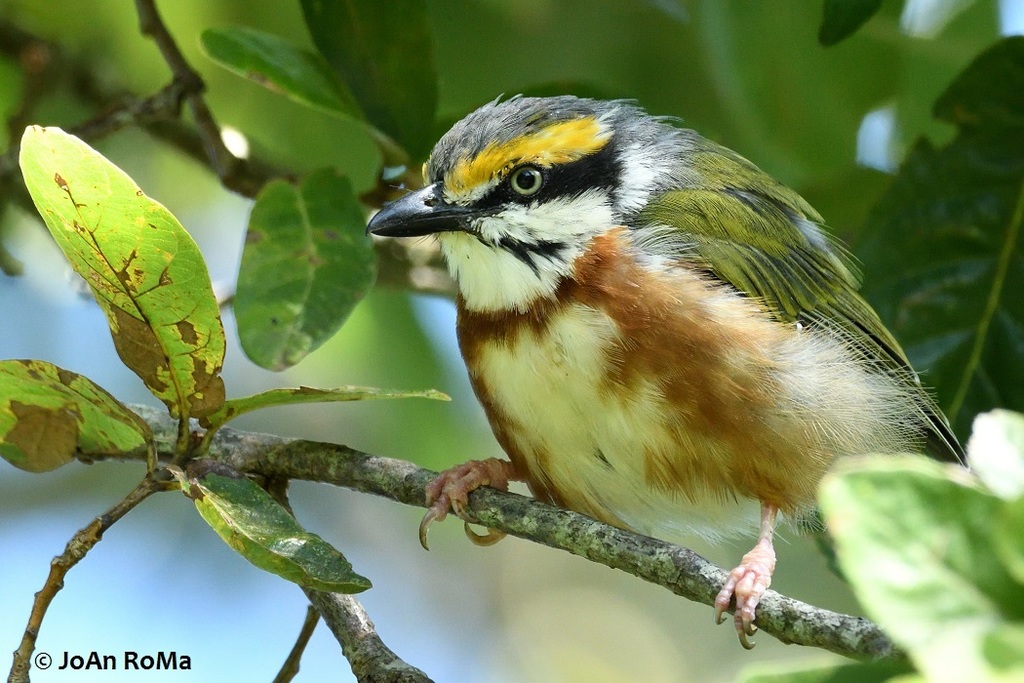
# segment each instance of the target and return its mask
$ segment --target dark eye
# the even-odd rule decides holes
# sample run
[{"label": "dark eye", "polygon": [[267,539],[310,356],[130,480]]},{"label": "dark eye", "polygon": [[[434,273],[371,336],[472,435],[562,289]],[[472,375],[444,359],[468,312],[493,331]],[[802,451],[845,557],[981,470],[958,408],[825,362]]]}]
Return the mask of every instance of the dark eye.
[{"label": "dark eye", "polygon": [[523,196],[530,196],[538,192],[543,184],[543,175],[538,167],[526,165],[516,169],[510,176],[510,185],[515,192]]}]

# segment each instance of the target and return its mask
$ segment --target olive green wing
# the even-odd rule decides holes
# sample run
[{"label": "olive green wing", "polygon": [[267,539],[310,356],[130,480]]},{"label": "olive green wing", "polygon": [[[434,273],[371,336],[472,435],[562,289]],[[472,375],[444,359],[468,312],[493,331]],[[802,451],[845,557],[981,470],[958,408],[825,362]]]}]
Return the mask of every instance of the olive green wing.
[{"label": "olive green wing", "polygon": [[[798,194],[781,184],[735,153],[709,144],[709,148],[689,155],[688,173],[701,179],[691,187],[668,191],[650,202],[639,215],[639,226],[666,226],[672,229],[671,239],[682,258],[696,263],[736,289],[760,300],[772,316],[784,322],[835,327],[865,361],[916,385],[916,378],[902,349],[868,303],[859,295],[859,276],[850,256],[819,227],[823,219]],[[944,417],[924,389],[920,390],[928,449],[938,459],[959,461],[962,452]]]}]

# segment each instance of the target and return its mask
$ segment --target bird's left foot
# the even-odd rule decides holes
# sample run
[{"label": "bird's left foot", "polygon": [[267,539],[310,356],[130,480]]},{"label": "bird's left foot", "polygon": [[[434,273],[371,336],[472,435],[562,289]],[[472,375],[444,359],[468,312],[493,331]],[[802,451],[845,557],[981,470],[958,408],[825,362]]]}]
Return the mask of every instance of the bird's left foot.
[{"label": "bird's left foot", "polygon": [[769,587],[776,562],[776,557],[771,540],[762,538],[753,549],[743,557],[740,564],[731,571],[723,587],[715,599],[715,619],[718,624],[723,623],[731,601],[735,596],[736,608],[734,614],[734,623],[742,646],[746,649],[752,649],[755,644],[748,639],[758,631],[754,623],[756,606]]},{"label": "bird's left foot", "polygon": [[[428,549],[427,534],[432,522],[444,520],[450,510],[463,519],[468,500],[468,494],[483,485],[507,492],[509,481],[520,480],[511,462],[495,458],[480,461],[471,461],[444,471],[426,486],[426,503],[429,509],[420,524],[419,533],[420,542],[424,549]],[[488,534],[480,535],[472,531],[467,523],[465,529],[470,540],[479,545],[491,545],[502,539],[505,534],[495,530],[489,530]]]}]

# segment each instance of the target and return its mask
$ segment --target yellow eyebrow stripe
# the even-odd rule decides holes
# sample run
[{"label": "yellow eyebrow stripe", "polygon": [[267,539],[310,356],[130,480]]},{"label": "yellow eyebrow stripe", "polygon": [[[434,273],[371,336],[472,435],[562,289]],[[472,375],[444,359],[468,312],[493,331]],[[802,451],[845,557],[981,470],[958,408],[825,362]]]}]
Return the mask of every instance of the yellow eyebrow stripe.
[{"label": "yellow eyebrow stripe", "polygon": [[531,163],[544,167],[574,161],[598,151],[604,147],[611,137],[611,131],[603,127],[593,116],[551,124],[538,131],[503,142],[490,144],[473,158],[460,158],[445,179],[446,190],[459,195],[505,174],[515,166],[524,163]]}]

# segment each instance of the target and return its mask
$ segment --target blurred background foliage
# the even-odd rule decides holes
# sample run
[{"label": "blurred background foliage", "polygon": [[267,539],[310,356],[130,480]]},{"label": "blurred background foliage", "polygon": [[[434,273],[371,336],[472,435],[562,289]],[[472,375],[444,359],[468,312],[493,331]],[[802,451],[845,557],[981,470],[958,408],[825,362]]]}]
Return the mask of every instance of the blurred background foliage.
[{"label": "blurred background foliage", "polygon": [[[1002,35],[1024,32],[1024,6],[1016,0],[890,0],[852,36],[827,49],[818,42],[822,5],[801,0],[649,0],[431,0],[426,8],[438,81],[437,135],[462,114],[503,93],[560,92],[636,99],[652,113],[670,115],[739,152],[802,193],[856,253],[885,251],[865,225],[914,141],[925,135],[936,148],[955,140],[956,128],[932,117],[932,106],[959,73]],[[511,538],[487,551],[468,545],[455,522],[438,529],[429,556],[417,547],[414,528],[421,513],[345,491],[298,483],[291,499],[300,521],[340,547],[375,588],[361,596],[384,639],[400,656],[440,680],[505,681],[732,680],[743,666],[780,659],[828,660],[820,651],[787,649],[764,635],[754,653],[740,652],[729,628],[713,629],[710,608],[686,603],[627,576]],[[306,601],[298,589],[251,567],[223,546],[182,499],[162,495],[119,524],[71,577],[45,622],[39,649],[107,652],[173,650],[192,656],[193,673],[169,672],[166,680],[263,679],[282,662],[303,619]],[[501,455],[468,387],[454,341],[454,308],[450,300],[377,287],[358,308],[337,336],[295,368],[276,375],[247,362],[238,347],[231,310],[224,312],[230,344],[224,377],[232,397],[278,386],[355,384],[446,391],[454,402],[405,401],[280,409],[240,418],[237,427],[334,442],[439,468],[474,457]],[[207,84],[207,100],[221,124],[243,132],[252,154],[299,173],[332,165],[348,176],[358,194],[374,188],[381,159],[377,146],[360,125],[296,105],[215,65],[200,49],[199,35],[207,28],[244,24],[313,47],[297,0],[178,0],[159,4],[170,31]],[[24,268],[19,277],[0,276],[0,358],[41,358],[88,376],[125,401],[152,402],[142,384],[118,362],[101,312],[81,291],[38,219],[4,196],[11,188],[0,185],[0,243]],[[126,0],[96,2],[1,0],[0,44],[13,26],[59,45],[69,75],[86,72],[93,79],[69,78],[34,106],[31,123],[72,127],[101,113],[89,91],[149,94],[166,85],[170,73],[153,44],[139,33],[134,7]],[[142,470],[117,464],[76,465],[38,477],[4,466],[0,475],[0,643],[15,644],[48,562],[75,529],[130,489]],[[220,291],[233,288],[251,201],[225,191],[211,171],[138,130],[128,130],[92,143],[176,215],[198,240]],[[774,587],[799,599],[840,611],[857,610],[847,588],[830,574],[808,541],[788,533]],[[0,118],[12,117],[36,88],[22,58],[0,54]],[[333,639],[320,628],[304,660],[300,681],[350,675]],[[744,548],[695,543],[695,549],[721,565],[732,565]],[[22,131],[1,128],[0,147],[8,147]],[[901,267],[895,257],[884,264],[890,273]]]}]

